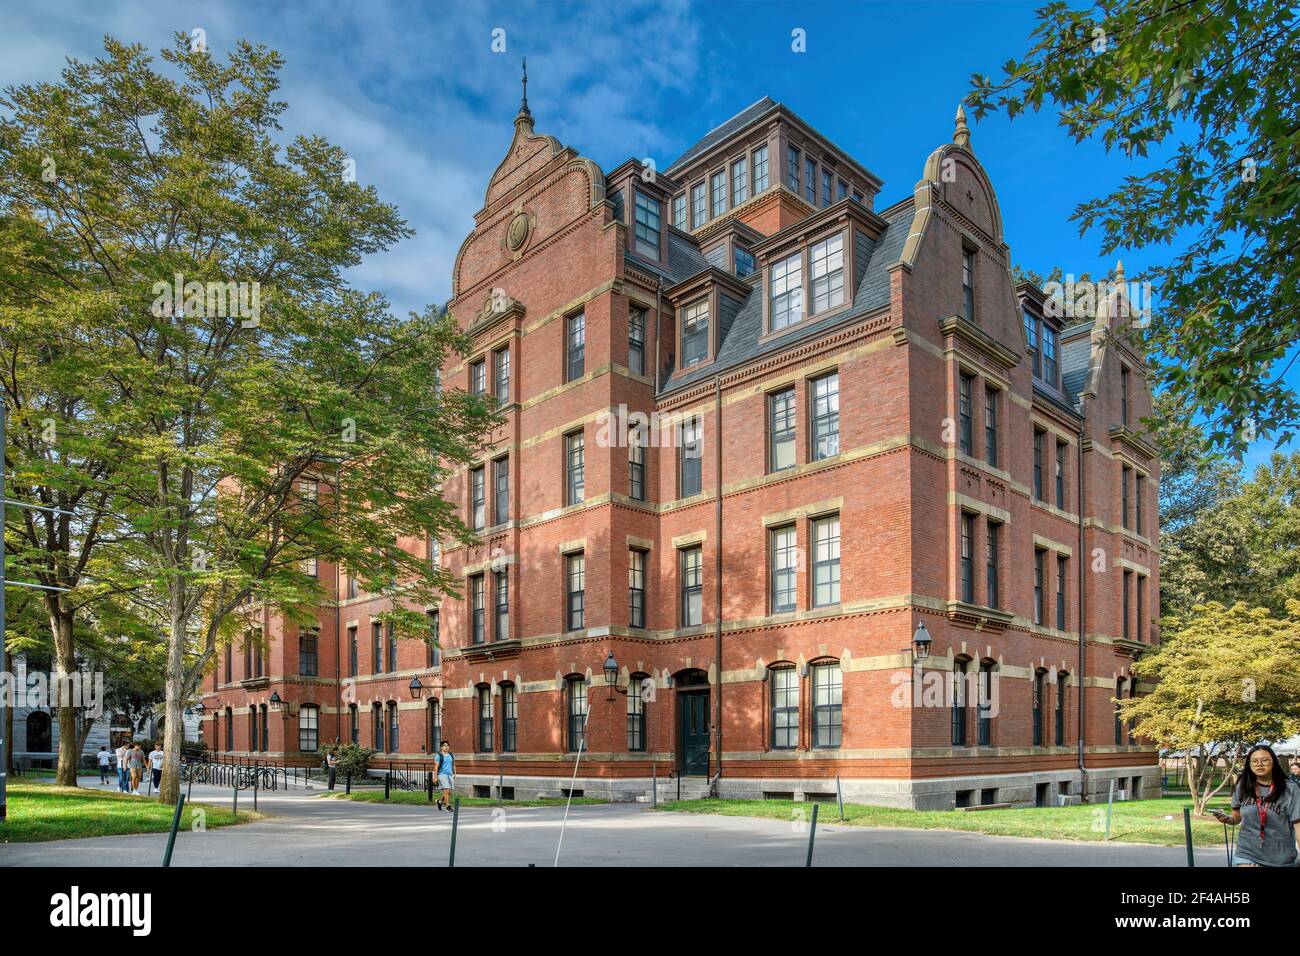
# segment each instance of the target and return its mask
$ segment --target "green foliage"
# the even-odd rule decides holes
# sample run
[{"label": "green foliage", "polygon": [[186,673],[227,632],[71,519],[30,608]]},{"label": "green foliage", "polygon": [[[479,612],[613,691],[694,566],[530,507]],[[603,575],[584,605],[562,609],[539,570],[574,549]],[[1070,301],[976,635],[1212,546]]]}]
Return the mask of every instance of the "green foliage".
[{"label": "green foliage", "polygon": [[1215,788],[1208,781],[1219,760],[1225,763],[1230,775],[1235,773],[1248,747],[1262,740],[1281,740],[1300,731],[1300,601],[1289,601],[1282,615],[1272,615],[1267,609],[1238,603],[1229,607],[1217,602],[1194,606],[1186,618],[1172,617],[1162,623],[1162,643],[1134,664],[1132,672],[1144,681],[1157,682],[1151,693],[1120,702],[1121,718],[1134,721],[1136,733],[1164,748],[1187,753],[1189,761],[1189,785],[1199,814],[1207,800],[1224,787],[1226,778]]},{"label": "green foliage", "polygon": [[1105,147],[1142,160],[1111,194],[1080,204],[1074,216],[1082,232],[1101,229],[1102,251],[1180,243],[1182,250],[1146,275],[1162,296],[1162,307],[1140,336],[1161,383],[1208,418],[1212,443],[1239,452],[1257,435],[1288,439],[1300,415],[1300,403],[1273,366],[1300,337],[1300,181],[1298,177],[1300,80],[1295,64],[1300,28],[1293,5],[1275,0],[1208,0],[1155,4],[1139,0],[1112,0],[1076,10],[1056,0],[1041,7],[1026,55],[1006,62],[997,81],[976,73],[969,99],[977,119],[997,109],[1011,117],[1050,106],[1075,142],[1099,138]]},{"label": "green foliage", "polygon": [[333,745],[322,745],[318,752],[323,761],[329,752],[334,751],[338,755],[337,775],[341,778],[350,774],[353,778],[364,778],[367,772],[369,759],[377,752],[373,749],[353,744]]}]

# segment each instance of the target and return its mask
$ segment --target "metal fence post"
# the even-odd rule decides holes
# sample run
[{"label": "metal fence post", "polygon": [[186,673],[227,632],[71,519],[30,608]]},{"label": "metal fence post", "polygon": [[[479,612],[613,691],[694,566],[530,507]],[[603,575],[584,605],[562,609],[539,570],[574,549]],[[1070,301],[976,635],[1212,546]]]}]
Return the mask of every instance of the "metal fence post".
[{"label": "metal fence post", "polygon": [[460,796],[454,797],[453,806],[452,833],[451,835],[449,861],[449,868],[454,868],[455,864],[455,856],[460,798]]},{"label": "metal fence post", "polygon": [[390,797],[391,785],[391,768],[385,775],[385,793],[384,797],[385,801],[388,801]]},{"label": "metal fence post", "polygon": [[237,819],[238,805],[238,781],[237,780],[232,780],[233,794],[233,799],[232,812]]},{"label": "metal fence post", "polygon": [[503,787],[504,773],[502,768],[499,772],[497,802],[499,806],[503,800]]},{"label": "metal fence post", "polygon": [[1190,869],[1195,867],[1191,819],[1191,807],[1189,806],[1184,808],[1184,823],[1187,858],[1187,865]]},{"label": "metal fence post", "polygon": [[844,805],[840,775],[836,774],[836,788],[840,822],[843,822],[845,818],[844,813]]},{"label": "metal fence post", "polygon": [[165,868],[169,868],[177,832],[182,815],[183,808],[186,800],[185,795],[178,795],[177,801],[164,858],[162,865]]},{"label": "metal fence post", "polygon": [[1108,842],[1110,838],[1113,803],[1115,790],[1115,778],[1111,777],[1109,784],[1105,834],[1105,842]]},{"label": "metal fence post", "polygon": [[257,772],[255,768],[254,773],[254,811],[256,812],[258,808],[258,796],[259,784]]},{"label": "metal fence post", "polygon": [[652,807],[657,809],[657,764],[652,761]]},{"label": "metal fence post", "polygon": [[813,856],[815,837],[815,833],[818,816],[819,804],[814,801],[807,852],[806,867],[811,867]]},{"label": "metal fence post", "polygon": [[345,793],[350,795],[351,791],[351,780],[352,776],[349,771],[345,776]]}]

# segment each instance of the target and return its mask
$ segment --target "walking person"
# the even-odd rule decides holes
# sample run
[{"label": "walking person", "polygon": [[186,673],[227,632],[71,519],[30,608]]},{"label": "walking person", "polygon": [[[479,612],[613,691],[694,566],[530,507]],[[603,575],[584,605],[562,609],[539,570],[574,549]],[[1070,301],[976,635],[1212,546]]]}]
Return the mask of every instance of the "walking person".
[{"label": "walking person", "polygon": [[130,748],[126,743],[122,743],[115,751],[118,776],[119,791],[123,793],[129,793],[129,771],[128,764]]},{"label": "walking person", "polygon": [[328,790],[334,790],[335,786],[338,758],[335,749],[329,749],[326,754],[327,776],[327,784]]},{"label": "walking person", "polygon": [[1272,748],[1261,744],[1252,748],[1247,756],[1241,776],[1233,792],[1231,813],[1220,810],[1213,811],[1214,816],[1222,822],[1240,824],[1234,866],[1295,867],[1298,859],[1297,842],[1300,837],[1300,786],[1289,780]]},{"label": "walking person", "polygon": [[1291,781],[1296,784],[1300,785],[1300,753],[1291,755],[1289,765]]},{"label": "walking person", "polygon": [[438,782],[442,795],[437,805],[440,811],[451,811],[451,794],[454,787],[454,757],[448,742],[443,741],[440,748],[437,770]]},{"label": "walking person", "polygon": [[157,791],[160,787],[162,773],[164,760],[164,753],[160,746],[155,742],[154,749],[149,753],[148,758],[151,770],[151,785],[153,791]]},{"label": "walking person", "polygon": [[130,778],[130,794],[139,796],[139,790],[145,759],[145,754],[137,741],[129,751],[127,760]]},{"label": "walking person", "polygon": [[112,755],[106,744],[102,744],[97,755],[97,761],[99,772],[101,785],[107,785],[109,781],[109,774]]}]

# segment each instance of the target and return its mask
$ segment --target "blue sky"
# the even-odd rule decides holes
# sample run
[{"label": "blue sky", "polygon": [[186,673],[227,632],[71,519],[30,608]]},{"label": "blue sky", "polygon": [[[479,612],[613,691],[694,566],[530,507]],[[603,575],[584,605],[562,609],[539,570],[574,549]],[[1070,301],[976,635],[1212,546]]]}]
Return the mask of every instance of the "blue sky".
[{"label": "blue sky", "polygon": [[[400,311],[447,299],[454,254],[472,225],[488,179],[508,145],[520,93],[520,57],[529,57],[529,101],[539,130],[573,146],[608,170],[630,156],[653,158],[661,169],[711,128],[765,94],[779,99],[884,180],[878,209],[910,194],[930,150],[951,138],[955,111],[975,71],[996,75],[1000,64],[1025,52],[1037,2],[711,2],[621,0],[617,4],[495,3],[67,3],[43,1],[9,9],[0,42],[0,83],[54,80],[66,57],[94,58],[106,33],[157,50],[176,32],[203,28],[210,51],[219,57],[239,38],[266,43],[287,58],[282,78],[286,133],[320,133],[346,150],[357,162],[357,176],[398,207],[418,234],[354,271],[357,284],[385,292]],[[1109,191],[1141,167],[1092,143],[1075,146],[1050,113],[1017,118],[990,117],[972,126],[972,144],[998,191],[1013,261],[1030,270],[1104,274],[1117,256],[1099,257],[1099,236],[1081,236],[1069,218],[1077,203]],[[1153,249],[1121,253],[1129,276],[1163,255]],[[1272,442],[1257,442],[1246,459],[1248,467],[1268,457]],[[792,30],[806,35],[806,53],[792,51]],[[1300,385],[1300,362],[1287,378]]]}]

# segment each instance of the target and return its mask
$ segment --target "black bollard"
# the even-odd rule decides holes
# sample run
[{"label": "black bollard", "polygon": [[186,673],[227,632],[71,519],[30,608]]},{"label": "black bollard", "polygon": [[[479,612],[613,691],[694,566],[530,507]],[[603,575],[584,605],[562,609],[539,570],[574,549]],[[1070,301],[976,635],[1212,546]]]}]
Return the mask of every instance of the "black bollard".
[{"label": "black bollard", "polygon": [[163,862],[162,867],[169,868],[174,845],[186,798],[183,796],[178,796],[171,828]]},{"label": "black bollard", "polygon": [[808,847],[807,852],[806,867],[811,867],[812,863],[815,837],[815,833],[818,816],[818,811],[819,807],[818,803],[814,802]]},{"label": "black bollard", "polygon": [[1185,837],[1187,856],[1187,865],[1190,869],[1195,867],[1193,847],[1191,819],[1191,807],[1184,807],[1184,814]]},{"label": "black bollard", "polygon": [[460,799],[457,795],[453,802],[453,808],[452,831],[450,845],[449,868],[454,868],[455,864],[455,853]]},{"label": "black bollard", "polygon": [[345,792],[350,795],[351,789],[351,774],[349,771],[346,775],[346,788]]}]

